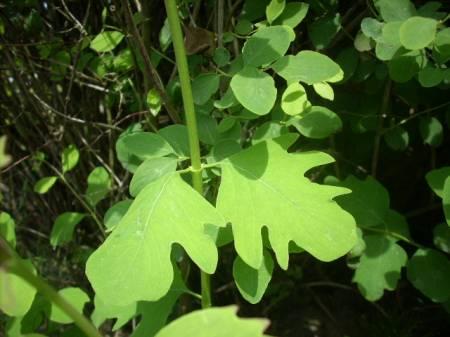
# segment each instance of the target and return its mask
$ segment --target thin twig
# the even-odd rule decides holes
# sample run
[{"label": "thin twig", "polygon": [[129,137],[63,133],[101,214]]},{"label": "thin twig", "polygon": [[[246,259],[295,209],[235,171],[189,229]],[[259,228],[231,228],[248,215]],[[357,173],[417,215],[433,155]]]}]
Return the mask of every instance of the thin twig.
[{"label": "thin twig", "polygon": [[131,8],[129,2],[126,0],[120,0],[124,11],[125,17],[126,22],[132,36],[136,42],[138,48],[144,61],[145,76],[150,80],[161,97],[164,105],[169,115],[173,122],[178,123],[182,121],[177,111],[173,105],[172,105],[163,85],[162,81],[158,73],[152,64],[148,53],[143,40],[133,20]]},{"label": "thin twig", "polygon": [[388,79],[386,84],[384,92],[380,110],[380,114],[378,124],[374,141],[374,147],[372,159],[371,171],[372,177],[376,178],[378,162],[379,158],[380,147],[383,129],[384,120],[388,111],[389,101],[391,91],[392,83],[390,79]]}]

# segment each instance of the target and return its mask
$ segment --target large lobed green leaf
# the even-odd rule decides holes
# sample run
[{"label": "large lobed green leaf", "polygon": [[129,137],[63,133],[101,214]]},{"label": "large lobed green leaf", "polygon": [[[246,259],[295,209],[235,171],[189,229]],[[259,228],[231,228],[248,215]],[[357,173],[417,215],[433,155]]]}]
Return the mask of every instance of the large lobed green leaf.
[{"label": "large lobed green leaf", "polygon": [[217,208],[232,225],[237,252],[244,262],[255,269],[259,269],[263,260],[263,254],[261,230],[266,226],[271,246],[281,267],[286,269],[288,265],[288,248],[290,240],[317,258],[324,261],[331,261],[347,253],[356,242],[355,222],[351,215],[340,208],[333,200],[336,196],[348,193],[349,189],[321,185],[313,183],[303,175],[313,167],[332,162],[332,158],[324,153],[316,152],[290,154],[272,139],[255,145],[222,161],[222,180],[217,200]]},{"label": "large lobed green leaf", "polygon": [[168,174],[147,185],[139,194],[123,218],[103,244],[91,255],[87,263],[86,273],[96,293],[103,302],[122,306],[141,300],[155,301],[166,294],[173,280],[173,268],[170,258],[173,243],[180,244],[195,263],[204,271],[208,273],[214,273],[218,259],[217,250],[213,239],[205,233],[205,225],[223,226],[224,222],[222,218],[214,208],[182,179],[179,174]]}]

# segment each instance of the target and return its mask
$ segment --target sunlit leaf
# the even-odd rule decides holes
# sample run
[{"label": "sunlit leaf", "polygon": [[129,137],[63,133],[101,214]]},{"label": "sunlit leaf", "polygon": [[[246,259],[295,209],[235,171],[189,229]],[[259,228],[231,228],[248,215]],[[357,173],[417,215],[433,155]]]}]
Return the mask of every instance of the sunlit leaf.
[{"label": "sunlit leaf", "polygon": [[162,177],[147,185],[139,194],[125,215],[106,240],[90,257],[87,263],[86,273],[95,291],[102,301],[122,306],[141,300],[155,301],[159,299],[167,293],[173,280],[173,267],[170,260],[171,250],[174,243],[180,244],[195,263],[203,270],[208,273],[213,273],[217,263],[217,250],[213,240],[205,232],[205,225],[223,226],[224,222],[221,217],[211,205],[176,174],[171,174]]},{"label": "sunlit leaf", "polygon": [[309,8],[309,4],[302,2],[290,2],[285,5],[284,10],[273,23],[275,25],[285,25],[294,28],[301,23],[306,16]]},{"label": "sunlit leaf", "polygon": [[[24,316],[31,307],[37,290],[21,277],[9,272],[3,268],[0,268],[0,311],[1,311],[10,316]],[[34,274],[36,274],[36,271],[31,262],[23,260],[23,264]]]},{"label": "sunlit leaf", "polygon": [[88,202],[91,206],[95,206],[99,202],[105,198],[109,192],[111,188],[111,179],[110,175],[106,169],[102,167],[97,167],[92,170],[87,179],[88,186],[85,195]]},{"label": "sunlit leaf", "polygon": [[266,73],[252,67],[245,67],[233,77],[230,84],[234,95],[239,102],[248,110],[258,115],[264,115],[269,113],[275,103],[277,92],[273,78]]},{"label": "sunlit leaf", "polygon": [[46,193],[51,189],[58,179],[57,176],[51,176],[42,178],[38,181],[37,181],[33,188],[34,192],[41,194],[45,194]]},{"label": "sunlit leaf", "polygon": [[399,33],[400,33],[400,42],[406,49],[415,50],[421,49],[426,47],[435,39],[437,26],[438,22],[433,19],[421,17],[412,17],[408,19],[401,25]]},{"label": "sunlit leaf", "polygon": [[90,44],[90,48],[100,53],[107,52],[112,50],[121,42],[125,35],[118,31],[104,31],[99,34],[92,40]]},{"label": "sunlit leaf", "polygon": [[86,215],[81,213],[73,212],[66,212],[59,215],[54,222],[50,236],[50,242],[53,247],[59,246],[71,241],[73,237],[73,235],[75,228],[83,219]]},{"label": "sunlit leaf", "polygon": [[264,319],[243,319],[236,316],[236,307],[216,307],[192,312],[183,316],[167,325],[156,334],[156,337],[172,337],[176,336],[191,337],[264,337],[264,330],[268,327],[268,322]]},{"label": "sunlit leaf", "polygon": [[285,0],[272,0],[266,8],[266,12],[267,22],[272,23],[276,18],[280,16],[284,9],[286,4]]},{"label": "sunlit leaf", "polygon": [[297,82],[293,82],[287,87],[282,96],[281,107],[286,114],[293,116],[303,113],[307,109],[312,106],[308,100],[306,92],[304,88],[301,84]]},{"label": "sunlit leaf", "polygon": [[291,240],[320,260],[329,261],[338,258],[350,250],[356,239],[354,219],[333,201],[334,197],[345,193],[349,190],[338,187],[324,186],[312,183],[303,175],[306,171],[316,166],[331,162],[332,158],[323,153],[316,152],[289,154],[274,141],[270,140],[255,145],[222,161],[222,181],[217,199],[217,208],[232,225],[236,250],[244,262],[255,269],[259,269],[263,260],[261,229],[267,227],[270,244],[281,267],[286,269],[288,264],[288,245]]},{"label": "sunlit leaf", "polygon": [[[75,310],[82,314],[84,306],[90,301],[89,297],[84,291],[79,288],[72,287],[68,287],[58,291],[59,295],[62,297],[73,306]],[[71,318],[55,304],[52,304],[50,316],[50,320],[62,324],[68,324],[73,322],[73,319]]]},{"label": "sunlit leaf", "polygon": [[343,79],[343,73],[338,64],[336,63],[327,56],[313,51],[302,51],[295,56],[291,55],[285,56],[276,62],[273,66],[273,68],[278,74],[289,82],[296,81],[301,81],[311,85],[317,83],[326,81],[329,82],[336,82]]},{"label": "sunlit leaf", "polygon": [[277,60],[285,54],[295,35],[289,27],[285,26],[271,26],[261,28],[247,40],[243,47],[242,54],[245,66],[246,65],[257,67],[268,64]]},{"label": "sunlit leaf", "polygon": [[134,175],[130,183],[130,194],[134,197],[136,197],[142,189],[150,183],[156,180],[162,176],[169,173],[175,172],[177,165],[177,160],[174,158],[163,157],[161,158],[150,158],[145,161],[139,166]]},{"label": "sunlit leaf", "polygon": [[0,212],[0,236],[2,236],[14,249],[16,245],[15,223],[14,219],[8,213],[4,212]]},{"label": "sunlit leaf", "polygon": [[62,155],[62,173],[66,173],[72,170],[78,164],[80,155],[78,150],[76,146],[72,144],[63,150]]}]

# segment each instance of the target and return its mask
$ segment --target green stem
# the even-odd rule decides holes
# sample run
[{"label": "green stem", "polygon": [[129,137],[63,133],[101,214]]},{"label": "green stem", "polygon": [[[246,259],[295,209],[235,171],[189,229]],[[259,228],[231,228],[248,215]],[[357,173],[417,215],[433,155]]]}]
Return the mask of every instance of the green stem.
[{"label": "green stem", "polygon": [[[165,0],[165,4],[175,52],[177,66],[181,87],[189,139],[191,165],[192,169],[192,184],[195,190],[202,195],[203,191],[202,171],[200,149],[195,111],[194,103],[188,66],[182,31],[178,15],[178,12],[175,0]],[[206,308],[211,306],[210,279],[209,275],[201,271],[202,307]]]},{"label": "green stem", "polygon": [[44,280],[39,276],[34,274],[13,250],[9,246],[4,239],[0,235],[0,267],[5,268],[7,271],[17,275],[22,278],[31,285],[39,292],[63,311],[66,315],[70,317],[79,328],[85,333],[87,337],[103,337],[88,319],[68,302],[53,288]]}]

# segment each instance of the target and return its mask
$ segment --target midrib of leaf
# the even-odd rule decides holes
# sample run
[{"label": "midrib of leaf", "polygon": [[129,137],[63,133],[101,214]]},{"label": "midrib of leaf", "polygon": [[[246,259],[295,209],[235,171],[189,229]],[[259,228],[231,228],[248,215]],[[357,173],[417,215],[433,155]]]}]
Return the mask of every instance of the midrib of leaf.
[{"label": "midrib of leaf", "polygon": [[[160,190],[152,205],[148,216],[144,224],[143,230],[142,230],[145,235],[140,235],[138,236],[140,240],[139,248],[134,251],[134,255],[129,265],[129,266],[133,266],[138,256],[142,256],[141,252],[145,246],[143,242],[148,234],[147,231],[151,216],[152,216],[161,197],[166,188],[166,187],[170,180],[171,175],[167,175],[169,176],[165,177],[166,180]],[[125,269],[121,269],[122,273],[118,275],[120,280],[120,284],[126,284],[125,279],[128,274]],[[158,255],[157,261],[161,260],[158,250],[154,250]],[[122,256],[127,255],[125,254],[129,251],[125,249],[123,252]],[[139,216],[139,221],[138,225],[141,226],[140,213]],[[146,256],[146,254],[142,255]],[[145,249],[144,252],[145,253]]]}]

